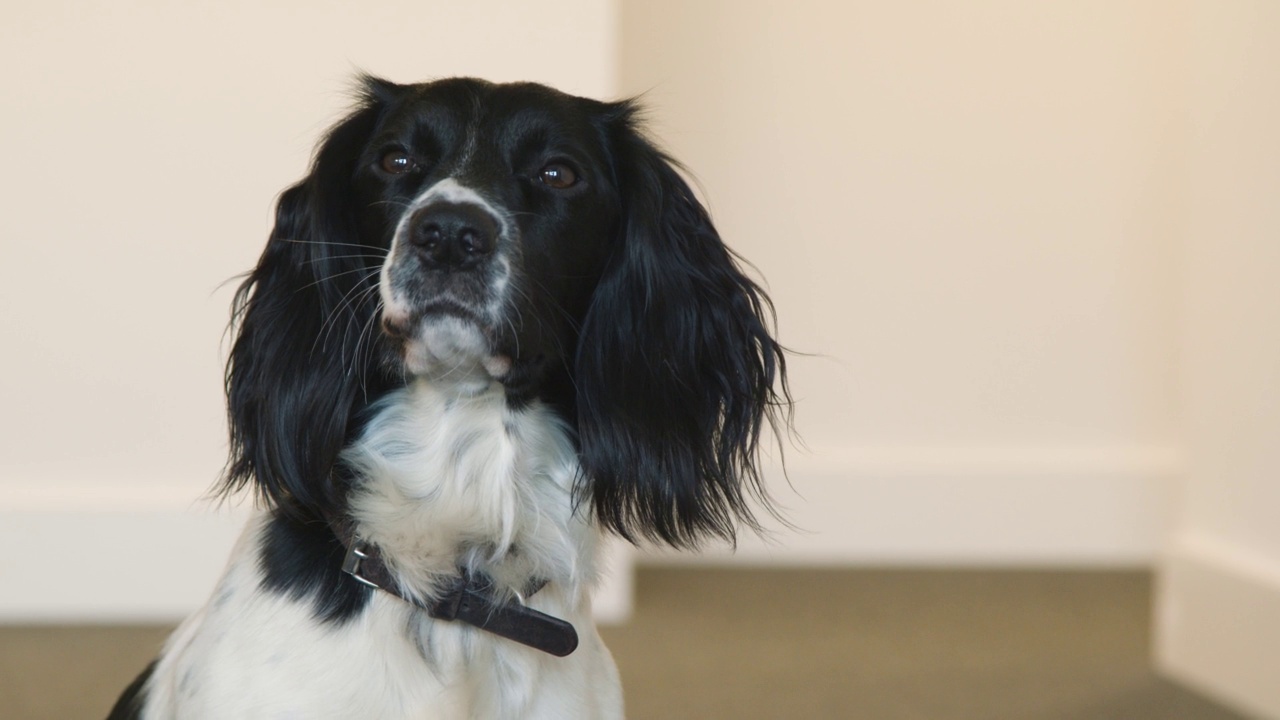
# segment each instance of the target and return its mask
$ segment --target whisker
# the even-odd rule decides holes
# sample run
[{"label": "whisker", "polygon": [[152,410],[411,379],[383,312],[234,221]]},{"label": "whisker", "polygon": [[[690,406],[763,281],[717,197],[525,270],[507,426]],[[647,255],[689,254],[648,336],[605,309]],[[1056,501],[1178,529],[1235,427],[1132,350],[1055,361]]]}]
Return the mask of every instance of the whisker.
[{"label": "whisker", "polygon": [[[354,301],[362,301],[365,294],[378,288],[377,283],[363,288],[366,282],[378,271],[370,270],[368,274],[360,279],[346,292],[341,296],[338,303],[325,319],[317,335],[311,351],[313,353],[318,345],[322,343],[327,347],[328,337],[336,326],[336,321],[346,307],[351,306]],[[352,318],[348,317],[348,324]]]},{"label": "whisker", "polygon": [[336,278],[355,273],[368,273],[367,277],[377,272],[380,272],[380,268],[371,270],[368,268],[357,268],[336,273],[320,278],[313,282],[299,288],[299,291],[305,289],[328,282]]},{"label": "whisker", "polygon": [[503,319],[507,326],[511,328],[512,337],[516,345],[516,357],[521,356],[519,334],[515,326],[510,317],[504,314]]},{"label": "whisker", "polygon": [[359,258],[368,258],[385,259],[387,254],[350,254],[348,255],[341,255],[326,257],[314,258],[304,261],[304,264],[311,264],[328,260],[352,259]]},{"label": "whisker", "polygon": [[291,243],[330,246],[340,246],[353,247],[382,252],[384,256],[389,250],[376,246],[357,243],[345,243],[326,241],[305,240],[286,238],[280,238],[282,241]]},{"label": "whisker", "polygon": [[[364,343],[365,336],[373,326],[378,313],[376,311],[368,316],[357,338],[357,342],[353,353],[352,368],[348,371],[348,375],[356,369],[356,365],[363,366],[367,365],[367,360],[361,357],[361,348]],[[362,391],[367,403],[367,388],[365,387],[366,373],[360,373]],[[371,333],[367,349],[371,356],[373,344],[373,337]]]},{"label": "whisker", "polygon": [[407,209],[412,206],[412,201],[405,201],[390,199],[388,200],[380,200],[369,203],[368,207],[375,207],[381,205],[386,205],[402,207]]},{"label": "whisker", "polygon": [[[347,303],[350,307],[352,312],[348,314],[347,326],[343,332],[343,344],[342,348],[343,356],[346,357],[346,341],[349,336],[351,324],[356,318],[356,307],[364,303],[371,293],[377,290],[377,286],[374,285],[367,288],[362,292],[355,296]],[[358,354],[359,344],[357,343],[355,354]],[[331,332],[336,325],[330,327]]]}]

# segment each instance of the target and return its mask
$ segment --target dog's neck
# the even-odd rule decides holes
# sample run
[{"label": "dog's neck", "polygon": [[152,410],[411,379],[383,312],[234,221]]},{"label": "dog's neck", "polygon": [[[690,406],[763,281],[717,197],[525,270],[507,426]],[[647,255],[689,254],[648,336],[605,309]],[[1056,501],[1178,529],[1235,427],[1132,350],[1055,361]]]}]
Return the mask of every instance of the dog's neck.
[{"label": "dog's neck", "polygon": [[499,592],[519,593],[534,577],[555,583],[573,599],[592,583],[595,532],[573,503],[573,485],[580,471],[569,430],[549,408],[536,402],[512,408],[498,382],[477,391],[419,380],[381,400],[361,437],[344,452],[343,460],[357,476],[350,508],[360,536],[377,547],[406,592],[428,599],[463,568],[486,573],[495,580]]}]

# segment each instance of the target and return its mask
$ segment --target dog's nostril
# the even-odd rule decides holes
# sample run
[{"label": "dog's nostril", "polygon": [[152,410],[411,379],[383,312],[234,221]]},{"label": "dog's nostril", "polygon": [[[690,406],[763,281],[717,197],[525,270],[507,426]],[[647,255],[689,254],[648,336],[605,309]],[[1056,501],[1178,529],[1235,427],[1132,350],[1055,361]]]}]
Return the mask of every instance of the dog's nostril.
[{"label": "dog's nostril", "polygon": [[482,255],[490,253],[494,247],[490,236],[468,228],[461,233],[461,245],[463,250],[470,256]]},{"label": "dog's nostril", "polygon": [[420,227],[418,231],[412,235],[411,240],[414,244],[429,250],[433,249],[438,246],[442,238],[442,232],[438,224],[434,223],[426,223]]}]

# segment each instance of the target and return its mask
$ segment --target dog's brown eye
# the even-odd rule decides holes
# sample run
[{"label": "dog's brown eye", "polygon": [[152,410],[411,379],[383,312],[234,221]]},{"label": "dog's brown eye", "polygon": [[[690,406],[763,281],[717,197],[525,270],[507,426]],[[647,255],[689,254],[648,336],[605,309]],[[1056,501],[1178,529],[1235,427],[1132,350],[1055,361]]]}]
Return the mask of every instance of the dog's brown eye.
[{"label": "dog's brown eye", "polygon": [[554,189],[566,189],[576,184],[578,180],[576,173],[566,165],[557,163],[553,163],[543,168],[539,174],[539,178],[542,183]]},{"label": "dog's brown eye", "polygon": [[407,153],[401,150],[392,150],[383,155],[380,164],[381,169],[390,174],[402,174],[413,170],[418,166],[413,158]]}]

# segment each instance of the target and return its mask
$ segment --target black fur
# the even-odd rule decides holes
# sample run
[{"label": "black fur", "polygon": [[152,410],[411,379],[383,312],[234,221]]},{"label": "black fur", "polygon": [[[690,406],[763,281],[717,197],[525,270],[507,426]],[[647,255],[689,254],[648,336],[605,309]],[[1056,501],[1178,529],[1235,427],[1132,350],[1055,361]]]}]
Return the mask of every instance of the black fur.
[{"label": "black fur", "polygon": [[[378,269],[387,253],[401,209],[424,188],[458,173],[511,213],[519,228],[520,246],[512,279],[522,306],[510,309],[511,323],[490,333],[491,346],[514,360],[503,381],[511,404],[545,401],[560,411],[577,433],[584,473],[578,492],[600,525],[627,538],[691,547],[710,535],[732,539],[738,522],[755,528],[751,497],[768,505],[756,464],[761,427],[789,405],[782,350],[771,335],[772,306],[760,287],[744,275],[675,165],[641,134],[634,102],[600,103],[530,84],[498,85],[463,78],[407,87],[366,77],[360,105],[325,137],[308,176],[281,196],[267,248],[235,298],[235,341],[226,375],[232,450],[222,491],[252,486],[277,513],[263,561],[270,588],[286,593],[314,592],[319,616],[339,620],[361,604],[360,596],[334,590],[335,573],[319,570],[337,552],[322,519],[343,511],[347,486],[337,462],[340,451],[361,431],[364,408],[405,381],[396,339],[379,331]],[[583,180],[571,189],[551,192],[530,178],[551,157],[568,159]],[[387,147],[403,148],[420,165],[417,171],[388,177],[377,168]]]},{"label": "black fur", "polygon": [[785,361],[780,345],[771,337],[772,305],[762,290],[741,272],[687,183],[677,173],[675,163],[644,139],[637,128],[632,104],[615,105],[607,129],[622,205],[618,244],[594,296],[578,345],[576,369],[581,459],[599,522],[630,540],[638,536],[689,547],[708,534],[732,540],[738,520],[757,528],[745,492],[768,504],[755,461],[761,425],[786,404]]},{"label": "black fur", "polygon": [[301,600],[311,599],[317,618],[325,622],[343,622],[353,617],[363,609],[373,592],[368,586],[352,581],[341,569],[346,549],[323,521],[304,522],[284,513],[277,513],[263,529],[261,564],[267,589]]},{"label": "black fur", "polygon": [[370,289],[386,250],[387,238],[369,236],[360,225],[361,202],[353,195],[357,160],[380,112],[375,105],[359,110],[332,130],[321,146],[309,177],[284,192],[277,204],[275,228],[257,265],[237,293],[232,317],[238,332],[229,360],[226,377],[231,451],[223,489],[229,493],[251,483],[270,506],[303,521],[323,517],[323,509],[342,505],[343,495],[333,472],[338,453],[358,428],[353,421],[364,407],[393,384],[378,362],[378,332],[372,327],[377,297]]},{"label": "black fur", "polygon": [[133,680],[122,693],[108,715],[107,720],[136,720],[140,717],[146,701],[146,692],[145,685],[153,674],[157,664],[158,660],[149,664],[140,675]]}]

